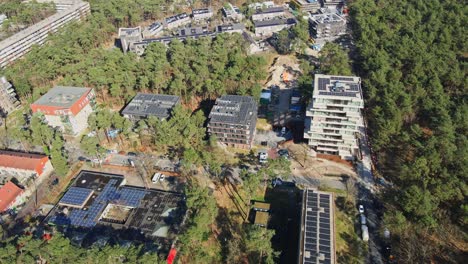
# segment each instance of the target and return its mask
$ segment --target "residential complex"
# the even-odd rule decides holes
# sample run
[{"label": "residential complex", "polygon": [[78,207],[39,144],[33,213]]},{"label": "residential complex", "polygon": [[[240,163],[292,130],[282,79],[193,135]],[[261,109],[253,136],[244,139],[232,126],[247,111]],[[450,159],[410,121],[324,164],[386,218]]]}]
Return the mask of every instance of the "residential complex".
[{"label": "residential complex", "polygon": [[358,136],[360,129],[363,125],[363,119],[361,111],[364,106],[361,84],[361,80],[359,77],[345,76],[336,76],[316,74],[314,81],[314,89],[311,103],[308,107],[306,114],[306,124],[304,137],[309,139],[309,145],[313,147],[317,152],[326,154],[339,155],[342,159],[351,160],[359,154]]},{"label": "residential complex", "polygon": [[336,258],[334,220],[334,209],[333,207],[334,201],[332,193],[318,191],[310,189],[306,189],[303,193],[301,216],[301,223],[299,247],[299,264],[333,264],[337,263]]},{"label": "residential complex", "polygon": [[337,14],[335,13],[326,13],[322,14],[317,14],[309,16],[309,21],[311,26],[312,32],[312,37],[317,41],[322,40],[331,41],[342,35],[344,35],[346,31],[346,20]]},{"label": "residential complex", "polygon": [[34,113],[39,112],[43,114],[48,124],[53,127],[57,127],[67,134],[73,135],[77,135],[85,130],[88,126],[88,116],[92,113],[95,102],[95,97],[94,90],[90,88],[76,87],[70,87],[56,86],[31,105],[32,112]]},{"label": "residential complex", "polygon": [[5,77],[0,77],[0,118],[7,115],[20,107],[20,103],[16,97],[16,94],[14,89],[12,85],[7,81]]},{"label": "residential complex", "polygon": [[238,22],[242,20],[243,19],[243,15],[239,8],[235,6],[234,7],[231,3],[227,3],[227,5],[221,9],[225,17],[233,20]]},{"label": "residential complex", "polygon": [[255,33],[256,36],[261,37],[259,36],[265,37],[273,35],[273,33],[278,32],[285,28],[289,28],[297,23],[296,19],[292,18],[285,18],[283,19],[274,19],[262,21],[254,21]]},{"label": "residential complex", "polygon": [[156,36],[163,31],[163,26],[162,24],[158,22],[155,22],[151,24],[151,25],[144,29],[142,33],[143,37],[143,38],[147,38],[151,36]]},{"label": "residential complex", "polygon": [[224,95],[216,100],[216,102],[209,115],[208,130],[209,135],[216,136],[217,140],[229,146],[233,147],[250,149],[253,141],[256,129],[257,113],[257,104],[254,98],[249,96],[229,95]]},{"label": "residential complex", "polygon": [[62,0],[52,1],[50,2],[65,3],[61,5],[56,4],[57,8],[65,7],[62,9],[58,9],[57,13],[37,23],[0,42],[0,68],[3,68],[10,63],[20,58],[27,53],[33,44],[41,45],[45,42],[48,35],[55,32],[66,24],[73,21],[78,21],[82,19],[90,13],[90,6],[88,2],[77,0]]},{"label": "residential complex", "polygon": [[178,96],[168,95],[154,94],[150,94],[138,93],[131,101],[122,111],[123,116],[132,120],[138,120],[146,118],[152,116],[156,117],[160,119],[167,119],[170,117],[172,110],[176,105],[180,103],[180,99]]},{"label": "residential complex", "polygon": [[169,29],[177,28],[178,27],[189,24],[191,21],[191,20],[189,15],[185,13],[183,13],[169,17],[165,19],[165,26]]},{"label": "residential complex", "polygon": [[16,206],[17,205],[22,202],[20,198],[24,192],[24,190],[17,186],[17,185],[10,181],[9,181],[5,184],[0,186],[0,213],[1,213]]},{"label": "residential complex", "polygon": [[[103,234],[105,229],[111,231],[113,240],[129,239],[155,243],[159,250],[168,251],[180,228],[186,213],[186,207],[183,194],[158,190],[141,188],[127,185],[124,176],[120,175],[89,171],[81,171],[68,189],[48,216],[45,222],[55,226],[59,231],[76,230],[91,240],[96,237],[96,233]],[[93,230],[100,230],[100,232],[93,232]]]},{"label": "residential complex", "polygon": [[19,182],[23,183],[30,179],[34,179],[48,174],[52,172],[53,168],[49,159],[46,155],[41,154],[27,153],[15,151],[5,150],[0,150],[0,185],[5,183],[13,178],[14,178]]},{"label": "residential complex", "polygon": [[320,9],[321,5],[321,4],[319,0],[291,0],[291,5],[300,11],[305,13],[308,12],[315,13]]},{"label": "residential complex", "polygon": [[130,49],[132,44],[136,42],[141,42],[142,40],[142,36],[141,27],[136,27],[134,28],[119,28],[118,35],[118,37],[120,41],[121,47],[124,53],[126,53]]},{"label": "residential complex", "polygon": [[256,21],[260,21],[270,19],[272,19],[277,17],[281,17],[285,15],[285,11],[283,7],[279,6],[280,7],[273,7],[257,9],[252,16],[252,20]]},{"label": "residential complex", "polygon": [[211,9],[209,8],[203,8],[201,9],[193,9],[192,12],[192,18],[195,20],[202,20],[211,18],[213,15],[213,13]]}]

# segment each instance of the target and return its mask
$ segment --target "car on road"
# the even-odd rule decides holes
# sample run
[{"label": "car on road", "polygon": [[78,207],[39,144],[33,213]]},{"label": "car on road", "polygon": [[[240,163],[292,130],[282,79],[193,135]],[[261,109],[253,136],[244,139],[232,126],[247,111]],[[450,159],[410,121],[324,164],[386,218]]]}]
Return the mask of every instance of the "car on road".
[{"label": "car on road", "polygon": [[364,207],[361,203],[358,208],[360,214],[364,214],[365,210],[364,211]]}]

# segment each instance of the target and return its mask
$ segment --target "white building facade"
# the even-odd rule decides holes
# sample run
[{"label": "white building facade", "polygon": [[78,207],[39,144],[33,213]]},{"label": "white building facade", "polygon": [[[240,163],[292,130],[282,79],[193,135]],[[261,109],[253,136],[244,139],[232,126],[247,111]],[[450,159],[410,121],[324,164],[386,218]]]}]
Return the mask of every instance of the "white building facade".
[{"label": "white building facade", "polygon": [[309,144],[316,152],[326,154],[337,155],[346,160],[353,160],[359,153],[359,131],[364,125],[362,114],[361,112],[364,106],[361,84],[361,78],[352,76],[336,76],[316,74],[314,81],[314,89],[312,101],[308,107],[306,113],[306,123],[304,137],[309,140]]}]

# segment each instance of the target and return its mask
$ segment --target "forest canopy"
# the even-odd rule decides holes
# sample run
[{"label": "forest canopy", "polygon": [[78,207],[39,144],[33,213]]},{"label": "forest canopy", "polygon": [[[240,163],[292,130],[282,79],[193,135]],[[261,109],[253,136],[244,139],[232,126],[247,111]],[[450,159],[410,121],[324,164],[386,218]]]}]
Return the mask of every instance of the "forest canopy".
[{"label": "forest canopy", "polygon": [[[467,197],[468,155],[468,118],[466,65],[467,39],[467,6],[461,2],[454,0],[416,0],[394,1],[355,0],[351,6],[351,14],[358,55],[356,62],[359,76],[363,77],[366,100],[366,113],[368,118],[373,151],[377,156],[377,167],[382,174],[396,184],[395,192],[388,194],[385,218],[386,223],[401,228],[411,223],[416,230],[435,230],[447,224],[447,217],[453,223],[466,228],[468,223]],[[431,253],[421,257],[425,261],[439,252],[435,250]],[[409,230],[400,230],[402,241]]]}]

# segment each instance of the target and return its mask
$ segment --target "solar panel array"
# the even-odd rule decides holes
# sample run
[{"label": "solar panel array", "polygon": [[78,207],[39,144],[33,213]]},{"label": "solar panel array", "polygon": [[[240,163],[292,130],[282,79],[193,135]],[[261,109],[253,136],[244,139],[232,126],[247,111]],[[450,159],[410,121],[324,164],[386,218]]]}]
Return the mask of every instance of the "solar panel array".
[{"label": "solar panel array", "polygon": [[334,96],[351,97],[356,97],[357,93],[355,92],[321,92],[323,91],[319,92],[319,95],[325,95]]},{"label": "solar panel array", "polygon": [[306,204],[304,240],[303,264],[315,264],[319,263],[323,264],[330,263],[334,263],[333,232],[334,232],[332,224],[333,220],[331,198],[331,194],[320,192],[315,192],[311,190],[306,190]]},{"label": "solar panel array", "polygon": [[357,84],[349,84],[349,89],[350,91],[354,91],[358,92],[359,90],[359,85]]},{"label": "solar panel array", "polygon": [[341,77],[333,76],[329,78],[332,80],[342,81],[346,81],[353,82],[354,80],[354,78],[345,77]]},{"label": "solar panel array", "polygon": [[85,188],[77,187],[70,187],[68,191],[65,194],[60,201],[60,203],[65,204],[80,206],[81,205],[86,201],[89,196],[93,191],[93,190]]},{"label": "solar panel array", "polygon": [[330,84],[330,80],[327,78],[318,78],[318,90],[321,91],[326,91],[327,87],[327,84],[328,86]]},{"label": "solar panel array", "polygon": [[[112,178],[105,186],[89,207],[84,210],[82,209],[70,209],[68,215],[56,215],[51,217],[49,222],[55,223],[57,225],[71,225],[81,227],[94,227],[97,223],[99,216],[108,203],[115,203],[133,207],[138,207],[141,201],[146,194],[146,191],[132,188],[127,188],[125,187],[120,189],[115,185],[119,182]],[[72,204],[70,199],[74,197],[81,197],[87,193],[86,198],[92,190],[78,187],[71,187],[70,189],[64,197],[67,196],[66,202],[68,204]],[[71,195],[67,195],[71,190]],[[84,192],[83,190],[87,190],[89,192]],[[62,204],[63,197],[61,201]]]}]

